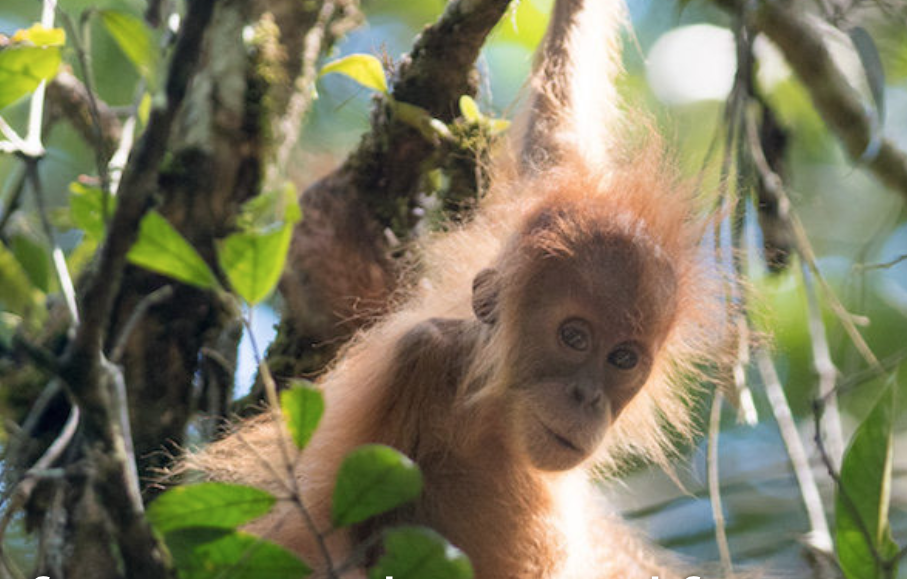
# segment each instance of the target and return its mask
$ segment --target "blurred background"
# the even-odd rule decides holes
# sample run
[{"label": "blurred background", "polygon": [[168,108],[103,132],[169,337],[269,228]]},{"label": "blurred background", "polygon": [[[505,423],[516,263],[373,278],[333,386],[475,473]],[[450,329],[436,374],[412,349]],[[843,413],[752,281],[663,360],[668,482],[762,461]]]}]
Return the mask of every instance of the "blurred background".
[{"label": "blurred background", "polygon": [[[907,214],[903,195],[881,186],[870,174],[853,165],[813,108],[808,95],[772,45],[760,37],[755,43],[757,82],[787,136],[786,189],[817,258],[818,267],[875,354],[891,373],[875,379],[826,299],[820,303],[829,349],[839,377],[841,416],[845,441],[868,413],[886,381],[895,380],[901,402],[907,397],[907,259]],[[634,34],[626,38],[623,92],[630,106],[648,111],[676,149],[684,172],[708,190],[720,189],[720,169],[727,126],[726,107],[737,69],[734,38],[727,14],[706,1],[629,0]],[[741,423],[732,404],[725,407],[718,447],[720,480],[731,554],[735,563],[763,565],[780,576],[801,577],[809,574],[802,538],[810,528],[801,495],[759,373],[750,367],[746,372],[758,421],[753,425]],[[797,261],[772,274],[763,264],[761,231],[751,210],[744,219],[744,260],[753,328],[769,349],[827,505],[832,505],[831,484],[816,453],[812,405],[817,386],[809,321],[809,290]],[[713,517],[706,486],[706,442],[701,443],[679,462],[673,477],[643,467],[602,485],[614,508],[630,517],[635,525],[667,547],[699,560],[718,561]],[[368,126],[372,93],[339,74],[319,79],[318,95],[288,169],[300,190],[338,165]],[[535,47],[544,33],[551,0],[521,0],[499,26],[481,56],[482,89],[476,101],[488,116],[510,118],[517,107]],[[878,48],[884,73],[884,114],[879,131],[907,150],[907,8],[880,2],[855,3],[849,17],[869,32]],[[414,36],[444,10],[442,0],[375,0],[362,2],[367,22],[343,39],[334,56],[368,52],[391,64],[411,47]],[[46,141],[48,158],[40,167],[61,230],[65,230],[68,184],[94,171],[94,154],[67,124],[60,123]],[[100,26],[92,34],[91,50],[99,95],[111,106],[131,106],[138,74]],[[896,412],[895,479],[891,512],[895,538],[907,542],[907,411]],[[866,100],[867,111],[876,107],[862,62],[847,36],[829,25],[827,39],[834,55]],[[35,22],[41,9],[37,0],[4,0],[0,9],[0,33],[8,35]],[[144,3],[121,0],[62,0],[60,6],[74,15],[89,6],[141,11]],[[253,328],[262,347],[273,337],[277,316],[272,303],[255,311]],[[238,396],[249,390],[256,367],[247,340],[243,341],[236,378]],[[26,205],[14,217],[21,244],[40,237],[36,213]],[[16,160],[0,155],[0,190],[6,191],[18,171]],[[59,238],[70,259],[79,260],[80,234],[75,229]],[[28,106],[23,103],[5,110],[3,115],[13,126],[24,122]],[[36,250],[33,268],[51,271],[46,255]],[[20,555],[28,559],[28,544],[20,545]],[[703,402],[703,425],[709,411]]]}]

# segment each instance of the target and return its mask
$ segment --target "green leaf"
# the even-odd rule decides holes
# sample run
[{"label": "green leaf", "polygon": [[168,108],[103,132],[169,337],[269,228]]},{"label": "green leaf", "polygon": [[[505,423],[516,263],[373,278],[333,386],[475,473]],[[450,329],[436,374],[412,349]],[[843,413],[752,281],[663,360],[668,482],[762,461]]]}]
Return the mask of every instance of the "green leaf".
[{"label": "green leaf", "polygon": [[413,500],[421,493],[423,483],[421,472],[413,462],[401,453],[389,447],[380,445],[366,445],[353,450],[347,455],[340,467],[332,500],[332,520],[335,526],[341,527],[361,522],[371,517],[388,511],[400,505]]},{"label": "green leaf", "polygon": [[388,94],[388,86],[383,67],[378,59],[371,55],[363,54],[354,54],[326,64],[321,70],[320,76],[332,73],[339,73],[347,76],[362,85],[385,94]]},{"label": "green leaf", "polygon": [[467,556],[453,546],[437,533],[429,529],[420,527],[400,527],[387,532],[384,542],[385,552],[376,565],[369,570],[369,579],[383,579],[388,576],[397,579],[470,579],[474,576],[472,566]]},{"label": "green leaf", "polygon": [[510,127],[511,123],[509,120],[503,119],[491,119],[489,122],[490,131],[492,135],[496,135],[501,133],[505,131]]},{"label": "green leaf", "polygon": [[[90,237],[96,240],[102,240],[106,231],[106,226],[104,218],[104,192],[98,187],[89,186],[78,182],[72,182],[69,187],[70,191],[70,204],[71,216],[76,226],[83,230]],[[108,218],[113,215],[116,205],[116,198],[112,195],[107,198],[107,212]]]},{"label": "green leaf", "polygon": [[304,449],[318,425],[324,411],[324,400],[321,392],[309,386],[303,381],[293,381],[293,387],[282,392],[280,397],[281,407],[287,426],[295,444],[299,450]]},{"label": "green leaf", "polygon": [[256,488],[240,485],[215,482],[206,482],[197,484],[172,488],[156,499],[147,509],[147,517],[154,528],[161,534],[188,527],[213,527],[231,530],[268,512],[275,503],[275,499],[271,494]]},{"label": "green leaf", "polygon": [[51,46],[45,47],[27,46],[11,46],[0,51],[0,110],[34,91],[42,81],[52,78],[56,73],[61,61],[60,47]]},{"label": "green leaf", "polygon": [[176,530],[165,535],[164,539],[171,554],[180,579],[273,579],[301,579],[311,574],[311,569],[295,555],[273,543],[247,533],[207,527],[191,527]]},{"label": "green leaf", "polygon": [[279,280],[292,236],[292,226],[286,226],[277,230],[268,232],[251,231],[232,234],[221,243],[218,253],[218,260],[227,276],[234,291],[251,305],[257,304],[270,294]]},{"label": "green leaf", "polygon": [[151,31],[142,20],[128,13],[116,10],[101,10],[100,15],[102,24],[121,50],[135,67],[141,76],[153,87],[157,81],[160,62],[160,54],[157,41]]},{"label": "green leaf", "polygon": [[880,55],[875,42],[868,32],[862,27],[856,26],[847,32],[856,50],[861,62],[868,85],[875,105],[878,119],[881,123],[885,116],[885,101],[884,97],[885,85],[885,74]]},{"label": "green leaf", "polygon": [[218,252],[218,261],[227,276],[234,291],[250,304],[254,305],[267,297],[275,287],[281,275],[292,237],[293,227],[301,215],[294,186],[289,186],[260,196],[244,205],[239,223],[243,230],[231,235],[221,242]]},{"label": "green leaf", "polygon": [[52,272],[49,250],[40,242],[25,234],[15,234],[11,240],[11,249],[17,260],[27,275],[31,284],[45,294],[50,291]]},{"label": "green leaf", "polygon": [[835,541],[841,567],[847,579],[882,579],[889,576],[884,574],[872,554],[872,548],[885,559],[894,557],[898,551],[898,545],[892,540],[889,516],[893,452],[893,421],[895,405],[895,390],[891,381],[886,387],[882,395],[869,415],[858,427],[844,456],[840,476],[840,484],[835,501]]},{"label": "green leaf", "polygon": [[157,211],[149,211],[141,221],[138,239],[126,256],[134,264],[155,272],[166,275],[184,283],[203,289],[215,289],[219,287],[218,281],[208,266],[188,241]]},{"label": "green leaf", "polygon": [[41,294],[32,284],[27,273],[13,253],[4,245],[0,242],[0,294],[0,305],[7,311],[27,317],[32,308],[38,305]]},{"label": "green leaf", "polygon": [[459,106],[461,114],[467,121],[474,123],[480,122],[483,118],[478,106],[474,99],[468,95],[462,95],[459,100]]}]

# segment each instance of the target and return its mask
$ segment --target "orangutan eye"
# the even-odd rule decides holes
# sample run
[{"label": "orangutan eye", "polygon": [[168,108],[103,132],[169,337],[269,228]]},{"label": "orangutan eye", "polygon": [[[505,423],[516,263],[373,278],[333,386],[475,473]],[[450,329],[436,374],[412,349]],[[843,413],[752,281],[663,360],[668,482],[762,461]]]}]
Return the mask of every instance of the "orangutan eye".
[{"label": "orangutan eye", "polygon": [[637,366],[639,362],[639,355],[636,350],[628,346],[624,345],[616,348],[608,354],[608,363],[621,370],[630,370]]},{"label": "orangutan eye", "polygon": [[559,339],[562,344],[571,349],[582,352],[587,351],[591,345],[591,330],[588,324],[581,320],[568,320],[561,325],[559,329]]}]

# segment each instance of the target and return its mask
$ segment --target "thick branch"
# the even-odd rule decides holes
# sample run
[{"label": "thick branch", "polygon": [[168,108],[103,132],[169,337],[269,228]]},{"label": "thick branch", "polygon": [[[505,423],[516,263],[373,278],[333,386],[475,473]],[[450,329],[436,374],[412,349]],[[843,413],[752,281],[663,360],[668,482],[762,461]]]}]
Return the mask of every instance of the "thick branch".
[{"label": "thick branch", "polygon": [[[781,49],[790,65],[809,92],[816,108],[827,124],[836,134],[854,161],[865,165],[885,185],[907,197],[907,155],[887,139],[881,137],[864,102],[834,60],[823,40],[823,33],[797,4],[784,0],[764,0],[751,16],[755,27],[769,38]],[[723,7],[736,11],[743,10],[743,3],[736,0],[717,0]]]},{"label": "thick branch", "polygon": [[[305,217],[297,228],[281,288],[287,303],[287,317],[269,354],[275,376],[309,374],[319,372],[342,341],[387,304],[387,298],[394,289],[398,278],[385,232],[390,229],[399,238],[407,239],[418,218],[414,214],[419,187],[437,148],[418,131],[393,117],[393,111],[380,101],[372,117],[372,127],[342,167],[309,188],[300,199]],[[420,34],[412,51],[399,66],[392,93],[395,100],[424,108],[433,116],[446,122],[456,117],[460,95],[475,94],[477,81],[473,66],[487,35],[508,9],[509,0],[453,0],[439,20]]]}]

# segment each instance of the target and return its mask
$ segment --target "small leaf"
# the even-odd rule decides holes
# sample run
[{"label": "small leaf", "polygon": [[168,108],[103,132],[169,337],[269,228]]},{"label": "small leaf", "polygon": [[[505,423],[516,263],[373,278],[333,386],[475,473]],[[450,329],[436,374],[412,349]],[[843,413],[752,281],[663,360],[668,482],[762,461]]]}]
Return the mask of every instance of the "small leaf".
[{"label": "small leaf", "polygon": [[873,549],[884,558],[893,558],[898,551],[898,547],[892,538],[889,517],[893,453],[893,422],[895,402],[895,389],[890,382],[870,414],[858,427],[844,456],[840,476],[840,489],[836,492],[835,507],[835,540],[841,567],[848,579],[880,579],[886,576],[897,576],[897,571],[892,575],[884,575],[872,554]]},{"label": "small leaf", "polygon": [[364,86],[378,91],[387,95],[388,91],[387,82],[383,67],[378,59],[371,55],[363,54],[354,54],[326,64],[321,70],[320,76],[332,73],[339,73],[347,76]]},{"label": "small leaf", "polygon": [[340,468],[332,498],[332,520],[335,526],[341,527],[361,522],[371,517],[388,511],[414,499],[421,493],[423,481],[421,473],[416,465],[404,455],[390,447],[379,445],[366,445],[353,450],[347,455]]},{"label": "small leaf", "polygon": [[200,527],[189,527],[167,533],[164,538],[181,579],[263,579],[301,579],[311,574],[311,569],[295,555],[273,543],[244,532],[233,532],[223,529]]},{"label": "small leaf", "polygon": [[501,133],[505,131],[510,127],[511,123],[509,120],[503,119],[490,119],[489,123],[491,135],[496,135]]},{"label": "small leaf", "polygon": [[100,14],[101,20],[106,30],[139,73],[153,87],[157,81],[160,58],[157,41],[149,28],[138,18],[128,13],[116,10],[101,10]]},{"label": "small leaf", "polygon": [[65,31],[61,28],[46,28],[38,22],[27,29],[21,29],[15,32],[10,40],[14,43],[28,43],[33,46],[42,47],[57,47],[65,45]]},{"label": "small leaf", "polygon": [[166,275],[184,283],[203,289],[214,289],[219,287],[218,281],[208,266],[188,241],[157,211],[149,211],[141,221],[138,239],[126,256],[134,264],[155,272]]},{"label": "small leaf", "polygon": [[427,110],[419,106],[404,102],[395,100],[390,100],[391,107],[396,118],[407,125],[417,130],[428,142],[436,142],[439,138],[450,139],[454,139],[448,127],[443,122],[438,119],[433,118]]},{"label": "small leaf", "polygon": [[461,114],[467,121],[474,123],[480,122],[483,118],[478,106],[474,99],[468,95],[462,95],[459,100],[459,106]]},{"label": "small leaf", "polygon": [[256,488],[239,485],[215,482],[208,482],[172,488],[157,498],[148,508],[147,515],[152,526],[161,534],[188,527],[213,527],[231,530],[265,514],[271,509],[276,500],[271,494]]},{"label": "small leaf", "polygon": [[[89,236],[97,240],[103,239],[106,229],[104,217],[104,192],[98,187],[89,186],[79,182],[72,182],[69,187],[70,191],[70,205],[71,215],[75,225],[84,231]],[[112,216],[116,206],[116,197],[108,196],[107,216]]]},{"label": "small leaf", "polygon": [[282,392],[280,397],[281,407],[288,429],[297,448],[301,450],[305,448],[318,425],[324,411],[324,400],[321,392],[301,381],[293,381],[293,387]]},{"label": "small leaf", "polygon": [[376,565],[369,570],[369,579],[383,579],[388,576],[397,579],[472,579],[473,569],[468,557],[431,529],[419,527],[400,527],[387,532],[384,542],[385,552]]},{"label": "small leaf", "polygon": [[885,84],[885,73],[877,47],[873,39],[864,28],[858,26],[849,30],[848,33],[860,59],[876,109],[880,124],[885,119],[885,100],[884,96]]},{"label": "small leaf", "polygon": [[0,51],[0,110],[34,91],[42,81],[47,80],[55,76],[61,61],[60,47],[11,46]]}]

